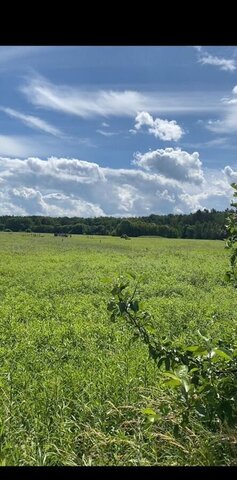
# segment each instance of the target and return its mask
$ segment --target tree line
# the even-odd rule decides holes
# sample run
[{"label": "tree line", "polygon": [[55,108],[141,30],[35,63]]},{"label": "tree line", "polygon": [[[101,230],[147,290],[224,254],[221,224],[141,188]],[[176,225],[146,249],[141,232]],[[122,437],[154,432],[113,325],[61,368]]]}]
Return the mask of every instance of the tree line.
[{"label": "tree line", "polygon": [[199,210],[197,212],[188,214],[176,214],[160,215],[152,214],[148,216],[122,218],[112,217],[97,217],[93,218],[71,217],[22,216],[0,216],[0,231],[43,233],[85,234],[90,235],[112,235],[119,236],[126,235],[130,237],[145,236],[157,236],[173,238],[208,239],[224,239],[226,235],[226,220],[229,214],[233,210],[229,209],[222,211],[210,210],[204,209],[203,211]]}]

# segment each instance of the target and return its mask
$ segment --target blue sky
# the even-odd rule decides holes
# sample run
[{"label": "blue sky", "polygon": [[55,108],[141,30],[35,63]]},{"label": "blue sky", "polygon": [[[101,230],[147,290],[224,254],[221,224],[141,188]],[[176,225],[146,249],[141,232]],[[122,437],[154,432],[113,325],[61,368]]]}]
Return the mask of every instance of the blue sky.
[{"label": "blue sky", "polygon": [[237,48],[229,46],[138,47],[47,47],[0,47],[0,214],[70,216],[96,216],[101,215],[132,216],[173,213],[184,213],[206,208],[226,209],[229,205],[232,194],[230,183],[237,180]]}]

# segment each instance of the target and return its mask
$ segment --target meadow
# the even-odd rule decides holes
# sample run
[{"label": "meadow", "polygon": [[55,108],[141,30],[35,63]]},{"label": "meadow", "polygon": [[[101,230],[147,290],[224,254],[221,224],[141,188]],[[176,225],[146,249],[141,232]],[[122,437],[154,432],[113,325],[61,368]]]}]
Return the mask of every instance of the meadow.
[{"label": "meadow", "polygon": [[[55,237],[49,234],[0,233],[0,465],[110,465],[114,466],[125,465],[236,465],[236,430],[223,424],[218,430],[206,426],[201,417],[194,416],[191,423],[175,434],[174,427],[180,414],[175,391],[165,385],[155,364],[149,358],[147,348],[141,341],[131,342],[131,333],[124,323],[111,323],[107,309],[113,283],[119,275],[129,272],[143,276],[138,293],[146,310],[150,312],[155,320],[159,336],[191,344],[197,342],[201,335],[225,340],[236,336],[237,314],[237,290],[223,280],[230,254],[224,249],[224,241],[155,238],[142,237],[126,240],[116,237],[76,235],[67,238]],[[150,420],[142,411],[149,408],[162,414]]]}]

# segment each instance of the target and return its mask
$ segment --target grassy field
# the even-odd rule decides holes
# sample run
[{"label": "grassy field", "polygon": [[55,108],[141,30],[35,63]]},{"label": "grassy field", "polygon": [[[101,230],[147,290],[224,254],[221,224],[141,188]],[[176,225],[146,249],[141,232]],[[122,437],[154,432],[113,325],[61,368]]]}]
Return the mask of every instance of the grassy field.
[{"label": "grassy field", "polygon": [[[224,248],[224,242],[151,238],[134,238],[128,241],[119,238],[76,236],[65,238],[42,235],[0,233],[0,465],[236,465],[236,433],[224,427],[216,432],[206,428],[199,418],[194,418],[191,427],[183,428],[178,437],[173,434],[173,426],[179,414],[175,401],[175,392],[164,385],[157,368],[149,358],[146,346],[139,342],[130,344],[130,334],[125,324],[110,323],[107,306],[113,281],[121,274],[129,271],[136,274],[145,273],[145,278],[140,288],[140,294],[146,309],[155,317],[158,332],[175,340],[182,339],[190,344],[198,338],[198,330],[204,335],[225,338],[236,336],[237,304],[236,290],[224,282],[223,277],[228,264],[228,253]],[[154,423],[148,422],[140,410],[147,407],[164,411],[165,415]],[[111,279],[111,283],[104,283],[104,277]]]}]

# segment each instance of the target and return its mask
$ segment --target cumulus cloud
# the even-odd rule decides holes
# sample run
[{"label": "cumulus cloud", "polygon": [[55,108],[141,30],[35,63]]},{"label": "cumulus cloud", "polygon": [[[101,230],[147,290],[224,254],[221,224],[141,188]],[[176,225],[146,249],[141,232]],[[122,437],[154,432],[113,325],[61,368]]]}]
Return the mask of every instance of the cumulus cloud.
[{"label": "cumulus cloud", "polygon": [[198,62],[204,65],[210,65],[218,67],[222,70],[224,71],[228,71],[232,72],[236,70],[237,67],[234,59],[227,59],[222,57],[214,56],[210,54],[201,47],[195,47],[198,52]]},{"label": "cumulus cloud", "polygon": [[43,131],[52,135],[61,137],[63,135],[61,131],[52,125],[38,117],[30,115],[26,115],[13,109],[1,107],[0,109],[5,112],[8,116],[21,120],[24,124],[31,128]]},{"label": "cumulus cloud", "polygon": [[148,132],[156,137],[160,138],[161,140],[168,141],[172,140],[177,141],[183,136],[184,132],[180,126],[179,126],[175,120],[167,121],[169,120],[157,118],[155,119],[147,112],[143,111],[138,113],[135,119],[135,129],[140,130],[144,126],[148,126]]},{"label": "cumulus cloud", "polygon": [[200,161],[198,152],[189,153],[180,149],[167,148],[165,149],[158,149],[154,151],[149,151],[144,154],[138,152],[135,156],[133,163],[146,170],[159,173],[167,177],[176,179],[177,181],[201,184],[203,180],[202,162]]},{"label": "cumulus cloud", "polygon": [[26,213],[33,215],[58,216],[76,216],[80,217],[91,216],[103,216],[104,214],[103,210],[98,206],[72,196],[61,194],[59,193],[43,194],[38,190],[31,188],[21,187],[19,188],[14,188],[8,192],[11,198],[20,209]]},{"label": "cumulus cloud", "polygon": [[[181,169],[176,166],[176,174],[168,175],[168,171],[159,159],[162,153],[158,155],[158,167],[156,159],[140,158],[143,164],[129,169],[100,167],[98,164],[77,159],[71,159],[51,157],[46,160],[30,157],[25,159],[4,157],[0,157],[0,175],[1,181],[0,200],[0,214],[15,214],[24,215],[31,214],[58,216],[100,216],[104,215],[125,216],[148,215],[152,213],[166,214],[179,211],[185,213],[201,208],[226,208],[229,204],[232,193],[227,174],[231,176],[231,170],[226,169],[226,176],[221,172],[214,171],[213,176],[205,174],[203,182],[197,182],[198,175],[202,177],[200,161],[198,155],[191,154],[189,159],[187,152],[181,152],[177,155],[178,150],[167,149],[168,153],[163,150],[163,155],[168,157],[170,162],[169,168],[175,170],[175,162],[172,158],[172,153],[176,154],[176,159]],[[196,174],[190,172],[196,168]]]},{"label": "cumulus cloud", "polygon": [[224,172],[228,179],[231,183],[233,182],[237,182],[237,171],[234,171],[230,166],[226,166],[223,171],[224,171]]}]

